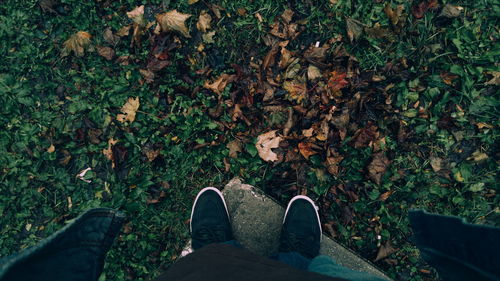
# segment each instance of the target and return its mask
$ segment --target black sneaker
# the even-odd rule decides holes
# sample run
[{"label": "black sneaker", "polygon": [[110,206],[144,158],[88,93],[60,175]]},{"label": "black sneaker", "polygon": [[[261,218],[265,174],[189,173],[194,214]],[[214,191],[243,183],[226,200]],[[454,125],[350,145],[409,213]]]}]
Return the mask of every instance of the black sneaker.
[{"label": "black sneaker", "polygon": [[201,190],[198,194],[193,205],[191,215],[190,226],[192,241],[192,246],[194,250],[201,248],[209,244],[227,242],[225,241],[233,240],[232,230],[226,204],[222,194],[218,189],[212,187],[208,187]]},{"label": "black sneaker", "polygon": [[322,232],[319,216],[317,210],[317,208],[312,200],[306,196],[299,195],[294,197],[289,203],[285,213],[280,240],[279,252],[297,252],[306,257],[311,259],[319,255],[320,244],[321,240]]}]

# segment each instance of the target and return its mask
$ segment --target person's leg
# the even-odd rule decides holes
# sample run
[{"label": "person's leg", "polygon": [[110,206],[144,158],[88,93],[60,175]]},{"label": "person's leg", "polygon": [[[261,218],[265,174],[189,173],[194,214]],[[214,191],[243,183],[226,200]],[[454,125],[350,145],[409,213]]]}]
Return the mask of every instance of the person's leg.
[{"label": "person's leg", "polygon": [[296,268],[307,270],[308,266],[312,259],[318,255],[319,251],[322,232],[317,208],[312,200],[305,196],[295,196],[290,202],[287,207],[284,218],[283,223],[280,240],[279,253],[271,258],[276,259]]},{"label": "person's leg", "polygon": [[333,277],[340,278],[353,281],[381,281],[386,280],[376,276],[363,272],[352,270],[336,263],[331,257],[323,255],[319,255],[312,260],[309,265],[307,269],[309,271]]},{"label": "person's leg", "polygon": [[207,245],[215,243],[225,243],[235,246],[239,245],[234,239],[226,204],[221,192],[215,188],[211,187],[207,187],[200,191],[197,196],[193,205],[192,209],[190,226],[191,232],[193,250],[197,250]]}]

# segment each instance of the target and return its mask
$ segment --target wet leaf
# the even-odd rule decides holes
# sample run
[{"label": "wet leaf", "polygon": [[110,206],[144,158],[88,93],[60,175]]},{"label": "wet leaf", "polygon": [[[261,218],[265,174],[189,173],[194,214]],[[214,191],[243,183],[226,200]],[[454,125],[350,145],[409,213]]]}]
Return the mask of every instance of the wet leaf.
[{"label": "wet leaf", "polygon": [[125,103],[121,109],[122,114],[117,114],[117,119],[118,121],[123,123],[127,121],[131,123],[135,120],[137,110],[138,110],[140,104],[139,100],[139,96],[135,98],[129,98],[126,103]]},{"label": "wet leaf", "polygon": [[92,36],[91,34],[85,31],[78,31],[78,32],[72,35],[68,40],[64,42],[64,46],[61,55],[63,57],[68,55],[72,52],[78,57],[79,57],[83,56],[86,50],[89,50],[90,45]]},{"label": "wet leaf", "polygon": [[209,28],[210,30],[212,17],[206,11],[202,11],[200,15],[199,16],[197,24],[197,29],[201,31],[202,32],[207,32]]},{"label": "wet leaf", "polygon": [[256,148],[260,157],[265,161],[277,161],[278,159],[278,155],[271,150],[275,148],[279,147],[279,144],[282,138],[281,137],[276,135],[277,130],[273,130],[263,134],[259,135],[257,139]]},{"label": "wet leaf", "polygon": [[168,12],[161,14],[156,15],[156,19],[160,27],[162,32],[177,31],[181,33],[184,37],[190,38],[189,31],[184,22],[192,15],[188,14],[179,13],[176,9]]},{"label": "wet leaf", "polygon": [[374,182],[379,185],[380,185],[382,177],[385,174],[386,170],[390,163],[389,159],[386,156],[384,152],[378,152],[373,155],[371,163],[368,166],[368,170],[369,178]]}]

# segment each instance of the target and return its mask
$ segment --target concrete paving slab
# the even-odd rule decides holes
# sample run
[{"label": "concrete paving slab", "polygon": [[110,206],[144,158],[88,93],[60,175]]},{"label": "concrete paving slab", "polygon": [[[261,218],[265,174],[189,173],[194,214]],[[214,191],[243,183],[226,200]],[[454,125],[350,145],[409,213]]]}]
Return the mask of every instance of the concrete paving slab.
[{"label": "concrete paving slab", "polygon": [[[245,248],[253,252],[263,256],[270,256],[278,251],[280,230],[285,210],[285,208],[259,190],[250,185],[244,184],[237,178],[230,181],[223,190],[224,195],[232,221],[234,235],[237,241]],[[323,234],[320,253],[331,257],[340,264],[354,270],[367,272],[385,279],[392,280],[369,262],[358,256],[354,252],[336,242],[327,236]],[[192,251],[189,243],[180,256],[184,256]]]}]

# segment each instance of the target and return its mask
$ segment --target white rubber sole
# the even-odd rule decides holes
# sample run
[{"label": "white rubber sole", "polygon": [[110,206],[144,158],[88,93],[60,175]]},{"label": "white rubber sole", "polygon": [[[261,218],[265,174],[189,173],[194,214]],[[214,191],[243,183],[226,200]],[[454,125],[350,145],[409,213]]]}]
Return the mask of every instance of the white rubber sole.
[{"label": "white rubber sole", "polygon": [[284,224],[286,217],[291,206],[294,201],[303,199],[304,200],[308,201],[313,207],[315,211],[319,228],[320,230],[320,241],[322,241],[322,229],[318,211],[319,209],[315,204],[313,200],[306,196],[302,195],[298,195],[294,197],[293,197],[291,201],[289,202],[285,212],[285,213],[282,224],[283,223]]},{"label": "white rubber sole", "polygon": [[201,190],[196,197],[196,198],[193,204],[190,219],[190,232],[192,232],[192,221],[194,210],[194,209],[199,198],[203,193],[209,190],[215,191],[218,194],[222,201],[224,205],[226,212],[229,218],[229,214],[228,209],[226,203],[222,194],[217,188],[211,187],[206,187]]}]

